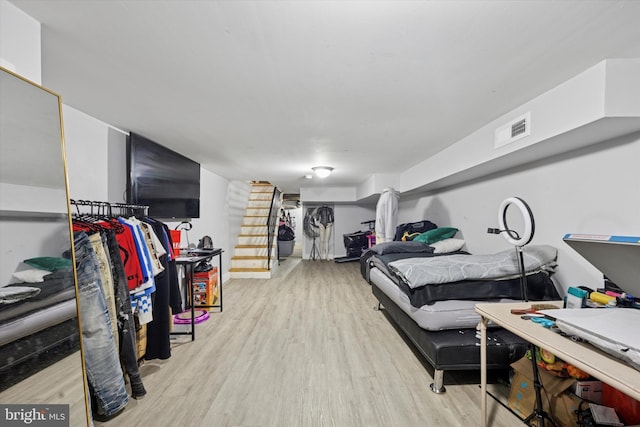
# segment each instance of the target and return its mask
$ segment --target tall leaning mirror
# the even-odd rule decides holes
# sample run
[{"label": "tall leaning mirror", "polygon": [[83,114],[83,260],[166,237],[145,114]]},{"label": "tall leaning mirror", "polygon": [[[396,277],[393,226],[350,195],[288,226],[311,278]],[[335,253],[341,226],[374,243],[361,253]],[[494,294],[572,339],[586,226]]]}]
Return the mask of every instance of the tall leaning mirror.
[{"label": "tall leaning mirror", "polygon": [[90,425],[85,387],[86,382],[80,348],[77,296],[76,273],[71,259],[72,237],[60,99],[58,95],[0,67],[0,348],[0,419],[4,421],[24,419],[60,421],[62,425],[80,426]]}]

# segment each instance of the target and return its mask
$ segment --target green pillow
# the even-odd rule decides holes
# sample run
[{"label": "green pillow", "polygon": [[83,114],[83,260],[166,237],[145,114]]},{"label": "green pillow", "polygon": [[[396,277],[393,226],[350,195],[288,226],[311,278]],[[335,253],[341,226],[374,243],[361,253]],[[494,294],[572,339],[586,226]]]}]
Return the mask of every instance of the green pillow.
[{"label": "green pillow", "polygon": [[451,238],[457,233],[458,229],[450,227],[438,227],[440,228],[433,229],[420,234],[420,235],[415,237],[413,240],[414,241],[422,242],[428,244],[434,243],[446,239]]},{"label": "green pillow", "polygon": [[69,259],[57,257],[38,257],[29,259],[23,261],[25,263],[31,266],[42,270],[53,271],[61,269],[68,269],[72,268],[72,261]]}]

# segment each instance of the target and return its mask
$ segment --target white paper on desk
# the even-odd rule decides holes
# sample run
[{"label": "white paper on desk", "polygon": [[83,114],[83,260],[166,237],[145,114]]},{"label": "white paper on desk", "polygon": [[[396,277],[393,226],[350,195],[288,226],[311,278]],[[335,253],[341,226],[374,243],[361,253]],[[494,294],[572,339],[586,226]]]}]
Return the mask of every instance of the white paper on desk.
[{"label": "white paper on desk", "polygon": [[626,362],[636,369],[640,370],[640,329],[640,310],[634,309],[612,308],[599,308],[595,309],[573,309],[541,310],[543,314],[556,318],[556,324],[563,332],[580,337],[588,341],[593,345],[613,356]]},{"label": "white paper on desk", "polygon": [[587,332],[598,337],[606,339],[640,351],[640,314],[640,310],[629,308],[585,308],[583,309],[564,309],[542,310],[542,313]]}]

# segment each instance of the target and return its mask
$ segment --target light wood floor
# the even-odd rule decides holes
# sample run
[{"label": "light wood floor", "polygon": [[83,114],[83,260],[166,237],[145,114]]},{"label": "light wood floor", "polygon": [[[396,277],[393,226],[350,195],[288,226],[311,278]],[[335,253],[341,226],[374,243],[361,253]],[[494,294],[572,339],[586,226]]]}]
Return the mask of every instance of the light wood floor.
[{"label": "light wood floor", "polygon": [[[286,259],[276,278],[270,280],[236,279],[225,283],[223,313],[212,312],[209,320],[196,326],[196,341],[180,336],[174,344],[171,358],[164,361],[147,361],[141,370],[148,394],[141,400],[132,400],[121,415],[95,426],[230,426],[238,427],[271,426],[285,427],[294,426],[480,426],[480,393],[477,375],[445,375],[446,394],[436,395],[429,390],[433,371],[407,343],[382,312],[373,310],[376,301],[369,286],[360,276],[358,263],[342,263]],[[490,398],[489,409],[494,427],[519,426],[519,420]]]},{"label": "light wood floor", "polygon": [[[166,361],[148,362],[141,368],[148,395],[139,401],[132,401],[123,413],[105,425],[130,426],[278,426],[472,426],[480,423],[480,391],[477,384],[448,385],[446,394],[437,395],[428,390],[432,372],[406,343],[382,312],[372,310],[376,302],[368,284],[361,278],[358,263],[339,264],[323,261],[302,261],[287,275],[287,264],[296,262],[289,258],[282,263],[279,277],[268,281],[245,279],[232,280],[224,287],[224,310],[197,327],[196,341],[192,342],[182,337],[174,347],[172,357]],[[491,402],[496,426],[518,426],[518,420],[496,403]]]}]

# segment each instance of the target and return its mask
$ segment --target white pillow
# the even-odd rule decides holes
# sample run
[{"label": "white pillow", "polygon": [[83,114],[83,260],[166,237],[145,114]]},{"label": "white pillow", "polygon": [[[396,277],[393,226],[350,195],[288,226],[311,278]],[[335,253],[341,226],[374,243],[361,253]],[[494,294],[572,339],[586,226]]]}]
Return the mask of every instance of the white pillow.
[{"label": "white pillow", "polygon": [[51,274],[51,271],[44,270],[38,269],[28,269],[23,271],[13,272],[13,277],[24,283],[33,283],[44,282],[44,276]]},{"label": "white pillow", "polygon": [[452,238],[448,238],[437,242],[431,243],[430,246],[434,248],[434,253],[448,253],[457,251],[461,249],[465,244],[465,240],[461,239]]}]

